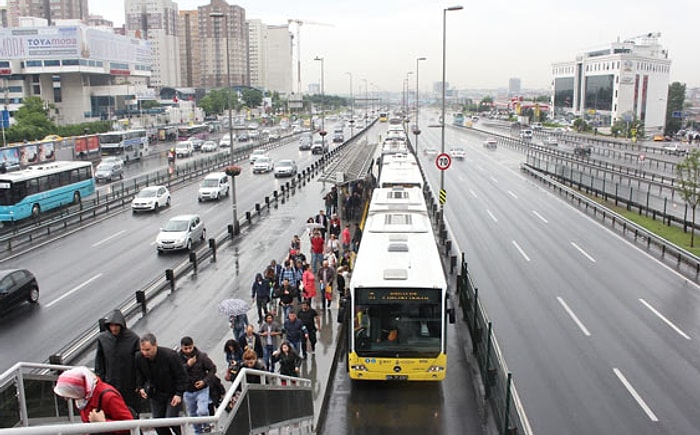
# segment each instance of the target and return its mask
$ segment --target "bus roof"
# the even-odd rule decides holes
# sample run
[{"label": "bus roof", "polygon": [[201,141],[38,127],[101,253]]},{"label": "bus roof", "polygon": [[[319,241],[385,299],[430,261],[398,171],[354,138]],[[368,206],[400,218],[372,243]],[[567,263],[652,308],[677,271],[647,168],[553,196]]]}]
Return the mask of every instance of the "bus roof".
[{"label": "bus roof", "polygon": [[364,230],[360,249],[355,264],[350,284],[351,288],[389,288],[393,287],[410,288],[433,288],[437,290],[447,289],[444,272],[429,218],[426,214],[418,212],[382,212],[368,216]]},{"label": "bus roof", "polygon": [[16,182],[34,178],[44,175],[49,174],[62,172],[66,170],[88,167],[92,168],[92,163],[88,161],[84,162],[80,161],[56,161],[54,162],[31,166],[21,170],[17,171],[0,174],[0,181],[11,182]]},{"label": "bus roof", "polygon": [[100,133],[99,136],[112,135],[119,134],[123,134],[131,132],[141,132],[146,133],[146,129],[131,129],[129,130],[119,130]]},{"label": "bus roof", "polygon": [[397,211],[406,211],[406,210],[418,212],[427,213],[427,206],[421,189],[417,187],[412,187],[408,188],[402,187],[393,187],[391,188],[376,188],[373,192],[368,213],[372,214],[380,212]]},{"label": "bus roof", "polygon": [[407,154],[387,154],[382,156],[382,166],[378,186],[384,188],[388,188],[396,186],[414,187],[418,187],[422,188],[424,184],[423,178],[417,163],[414,157]]}]

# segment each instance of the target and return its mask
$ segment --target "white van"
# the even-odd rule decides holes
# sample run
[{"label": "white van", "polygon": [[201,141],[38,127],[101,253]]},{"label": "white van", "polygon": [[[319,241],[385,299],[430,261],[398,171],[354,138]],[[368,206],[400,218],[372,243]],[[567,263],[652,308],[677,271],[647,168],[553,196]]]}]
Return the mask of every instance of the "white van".
[{"label": "white van", "polygon": [[201,183],[198,193],[198,201],[202,202],[206,200],[218,200],[223,197],[228,196],[230,187],[228,176],[223,172],[215,172],[206,176]]}]

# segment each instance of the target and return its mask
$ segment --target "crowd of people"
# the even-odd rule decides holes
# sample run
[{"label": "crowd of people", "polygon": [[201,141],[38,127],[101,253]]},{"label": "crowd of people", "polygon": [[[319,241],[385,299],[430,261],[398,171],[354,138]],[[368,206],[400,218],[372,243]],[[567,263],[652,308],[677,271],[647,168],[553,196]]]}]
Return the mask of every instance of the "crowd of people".
[{"label": "crowd of people", "polygon": [[[247,313],[229,317],[233,338],[226,341],[223,350],[226,367],[224,379],[232,383],[242,367],[277,373],[291,377],[299,377],[303,362],[314,355],[321,324],[318,310],[330,310],[335,300],[345,296],[354,259],[362,237],[361,227],[356,223],[353,232],[349,223],[342,224],[338,214],[338,195],[334,186],[323,198],[325,207],[307,221],[309,256],[303,252],[301,237],[295,234],[280,265],[274,258],[264,270],[256,275],[251,288],[251,297],[257,316],[257,326],[249,322]],[[189,416],[210,416],[226,392],[217,374],[217,366],[207,353],[197,348],[190,336],[182,336],[178,350],[159,345],[154,334],[147,333],[140,337],[128,328],[123,314],[115,309],[105,320],[105,330],[98,336],[94,370],[78,367],[62,372],[53,390],[57,395],[74,400],[84,423],[137,419],[144,403],[148,401],[152,418],[178,417],[183,404]],[[344,206],[346,221],[358,217],[361,212],[362,185],[358,184]],[[155,428],[159,435],[182,433],[179,426]],[[198,434],[209,431],[208,425],[196,424],[193,431]],[[246,382],[260,383],[260,376],[247,376]]]}]

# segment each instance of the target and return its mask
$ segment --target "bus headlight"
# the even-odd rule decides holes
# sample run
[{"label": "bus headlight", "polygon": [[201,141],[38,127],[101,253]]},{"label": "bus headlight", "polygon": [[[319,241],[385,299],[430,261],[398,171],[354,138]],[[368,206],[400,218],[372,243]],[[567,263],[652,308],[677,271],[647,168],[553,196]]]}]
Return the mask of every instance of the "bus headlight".
[{"label": "bus headlight", "polygon": [[351,370],[358,371],[368,371],[367,367],[363,364],[358,364],[356,365],[351,365]]},{"label": "bus headlight", "polygon": [[433,365],[429,367],[427,371],[430,373],[441,372],[443,372],[447,369],[443,366],[441,366]]}]

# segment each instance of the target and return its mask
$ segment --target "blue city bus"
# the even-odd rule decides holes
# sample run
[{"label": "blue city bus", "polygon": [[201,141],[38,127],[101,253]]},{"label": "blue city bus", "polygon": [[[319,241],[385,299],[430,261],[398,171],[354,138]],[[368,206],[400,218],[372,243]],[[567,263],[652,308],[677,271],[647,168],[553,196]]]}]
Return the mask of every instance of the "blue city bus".
[{"label": "blue city bus", "polygon": [[464,126],[464,121],[465,119],[463,114],[461,113],[455,113],[453,116],[453,125],[462,126]]},{"label": "blue city bus", "polygon": [[66,205],[77,204],[85,197],[92,195],[95,191],[95,181],[93,175],[93,167],[91,162],[56,161],[51,163],[32,166],[22,170],[0,174],[0,222],[9,222],[18,221],[30,217],[36,218],[43,212]]}]

